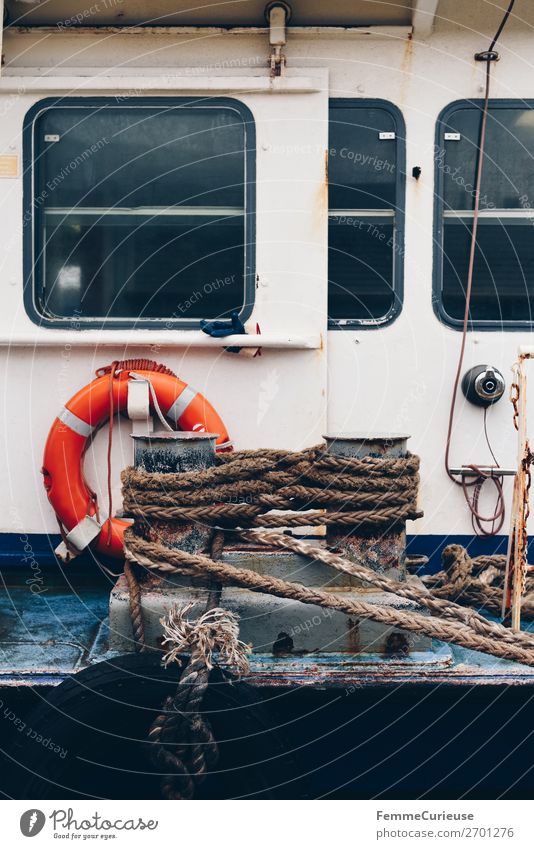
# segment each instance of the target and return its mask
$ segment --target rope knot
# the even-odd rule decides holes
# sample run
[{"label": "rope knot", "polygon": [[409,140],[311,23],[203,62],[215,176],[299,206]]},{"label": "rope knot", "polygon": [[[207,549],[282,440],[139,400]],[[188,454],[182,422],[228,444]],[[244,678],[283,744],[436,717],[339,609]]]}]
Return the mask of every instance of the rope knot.
[{"label": "rope knot", "polygon": [[466,551],[462,546],[456,544],[452,544],[444,548],[442,555],[442,560],[443,570],[446,575],[446,581],[444,585],[451,593],[458,594],[465,588],[471,576],[473,569],[473,564]]},{"label": "rope knot", "polygon": [[213,653],[218,652],[218,665],[232,667],[240,674],[248,674],[249,666],[247,657],[252,647],[239,640],[239,625],[237,617],[232,613],[220,607],[215,607],[205,612],[195,621],[188,620],[187,615],[195,604],[190,603],[181,608],[177,605],[173,606],[167,615],[160,620],[163,627],[163,645],[168,649],[162,661],[166,666],[175,661],[181,664],[180,654],[189,653],[211,670],[214,666]]}]

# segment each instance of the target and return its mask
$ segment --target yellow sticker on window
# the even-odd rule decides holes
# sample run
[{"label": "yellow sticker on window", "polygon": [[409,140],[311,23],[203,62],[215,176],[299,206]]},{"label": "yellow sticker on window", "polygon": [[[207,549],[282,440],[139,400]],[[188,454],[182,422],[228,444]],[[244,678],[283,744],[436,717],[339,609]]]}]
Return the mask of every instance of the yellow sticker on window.
[{"label": "yellow sticker on window", "polygon": [[3,155],[0,155],[0,178],[9,178],[18,177],[19,173],[19,156],[15,154],[7,154]]}]

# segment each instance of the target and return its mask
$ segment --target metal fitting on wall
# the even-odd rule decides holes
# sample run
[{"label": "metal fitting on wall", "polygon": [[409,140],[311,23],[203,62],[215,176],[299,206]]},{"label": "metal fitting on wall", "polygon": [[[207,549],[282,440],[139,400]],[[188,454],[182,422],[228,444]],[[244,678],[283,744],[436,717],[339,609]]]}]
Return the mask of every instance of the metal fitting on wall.
[{"label": "metal fitting on wall", "polygon": [[501,372],[496,368],[490,365],[481,365],[473,366],[465,375],[462,380],[462,391],[467,400],[477,406],[487,407],[497,402],[503,396],[506,386],[504,378]]},{"label": "metal fitting on wall", "polygon": [[271,49],[270,60],[271,76],[280,76],[285,65],[285,57],[282,52],[286,44],[286,26],[291,17],[291,8],[286,2],[271,2],[265,8],[265,17],[269,26],[269,41]]}]

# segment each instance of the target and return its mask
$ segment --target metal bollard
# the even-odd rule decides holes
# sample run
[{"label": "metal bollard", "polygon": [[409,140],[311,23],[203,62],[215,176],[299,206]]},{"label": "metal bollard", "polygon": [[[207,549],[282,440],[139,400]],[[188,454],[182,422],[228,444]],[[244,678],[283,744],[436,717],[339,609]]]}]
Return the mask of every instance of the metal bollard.
[{"label": "metal bollard", "polygon": [[[338,551],[344,556],[360,563],[377,572],[383,573],[398,580],[405,579],[405,565],[406,535],[405,522],[398,522],[389,529],[368,531],[357,528],[353,532],[347,526],[329,529],[327,536],[328,545]],[[380,434],[372,436],[365,434],[338,433],[325,435],[326,451],[334,456],[347,458],[386,457],[397,458],[406,456],[408,435],[400,434]]]},{"label": "metal bollard", "polygon": [[[149,473],[168,474],[203,470],[215,466],[215,445],[218,434],[190,432],[157,432],[147,435],[131,434],[134,442],[134,466]],[[170,547],[179,548],[192,553],[201,553],[209,550],[213,532],[211,527],[192,523],[178,522],[174,520],[156,519],[149,522],[145,520],[142,526],[142,533],[146,540],[163,542]],[[162,493],[166,489],[162,481]]]}]

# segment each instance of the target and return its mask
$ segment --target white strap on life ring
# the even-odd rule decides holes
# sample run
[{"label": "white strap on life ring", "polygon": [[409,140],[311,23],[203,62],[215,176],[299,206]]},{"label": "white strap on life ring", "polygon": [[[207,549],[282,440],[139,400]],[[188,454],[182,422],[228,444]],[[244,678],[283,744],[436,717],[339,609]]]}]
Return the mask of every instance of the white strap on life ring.
[{"label": "white strap on life ring", "polygon": [[55,550],[55,553],[60,560],[67,562],[75,556],[76,556],[68,546],[67,541],[77,552],[81,552],[101,533],[102,524],[97,520],[96,516],[85,516],[79,523],[66,534],[66,539],[61,542]]},{"label": "white strap on life ring", "polygon": [[162,412],[153,386],[150,380],[147,378],[134,372],[130,372],[129,375],[130,379],[128,382],[128,415],[130,407],[129,404],[130,392],[135,383],[145,384],[146,398],[145,403],[150,407],[150,397],[151,397],[153,407],[162,425],[167,431],[174,432],[173,428],[169,424],[166,420]]},{"label": "white strap on life ring", "polygon": [[136,435],[147,435],[153,432],[153,420],[150,414],[150,389],[148,379],[140,378],[132,378],[128,380],[127,411],[128,416],[132,423],[132,432]]}]

